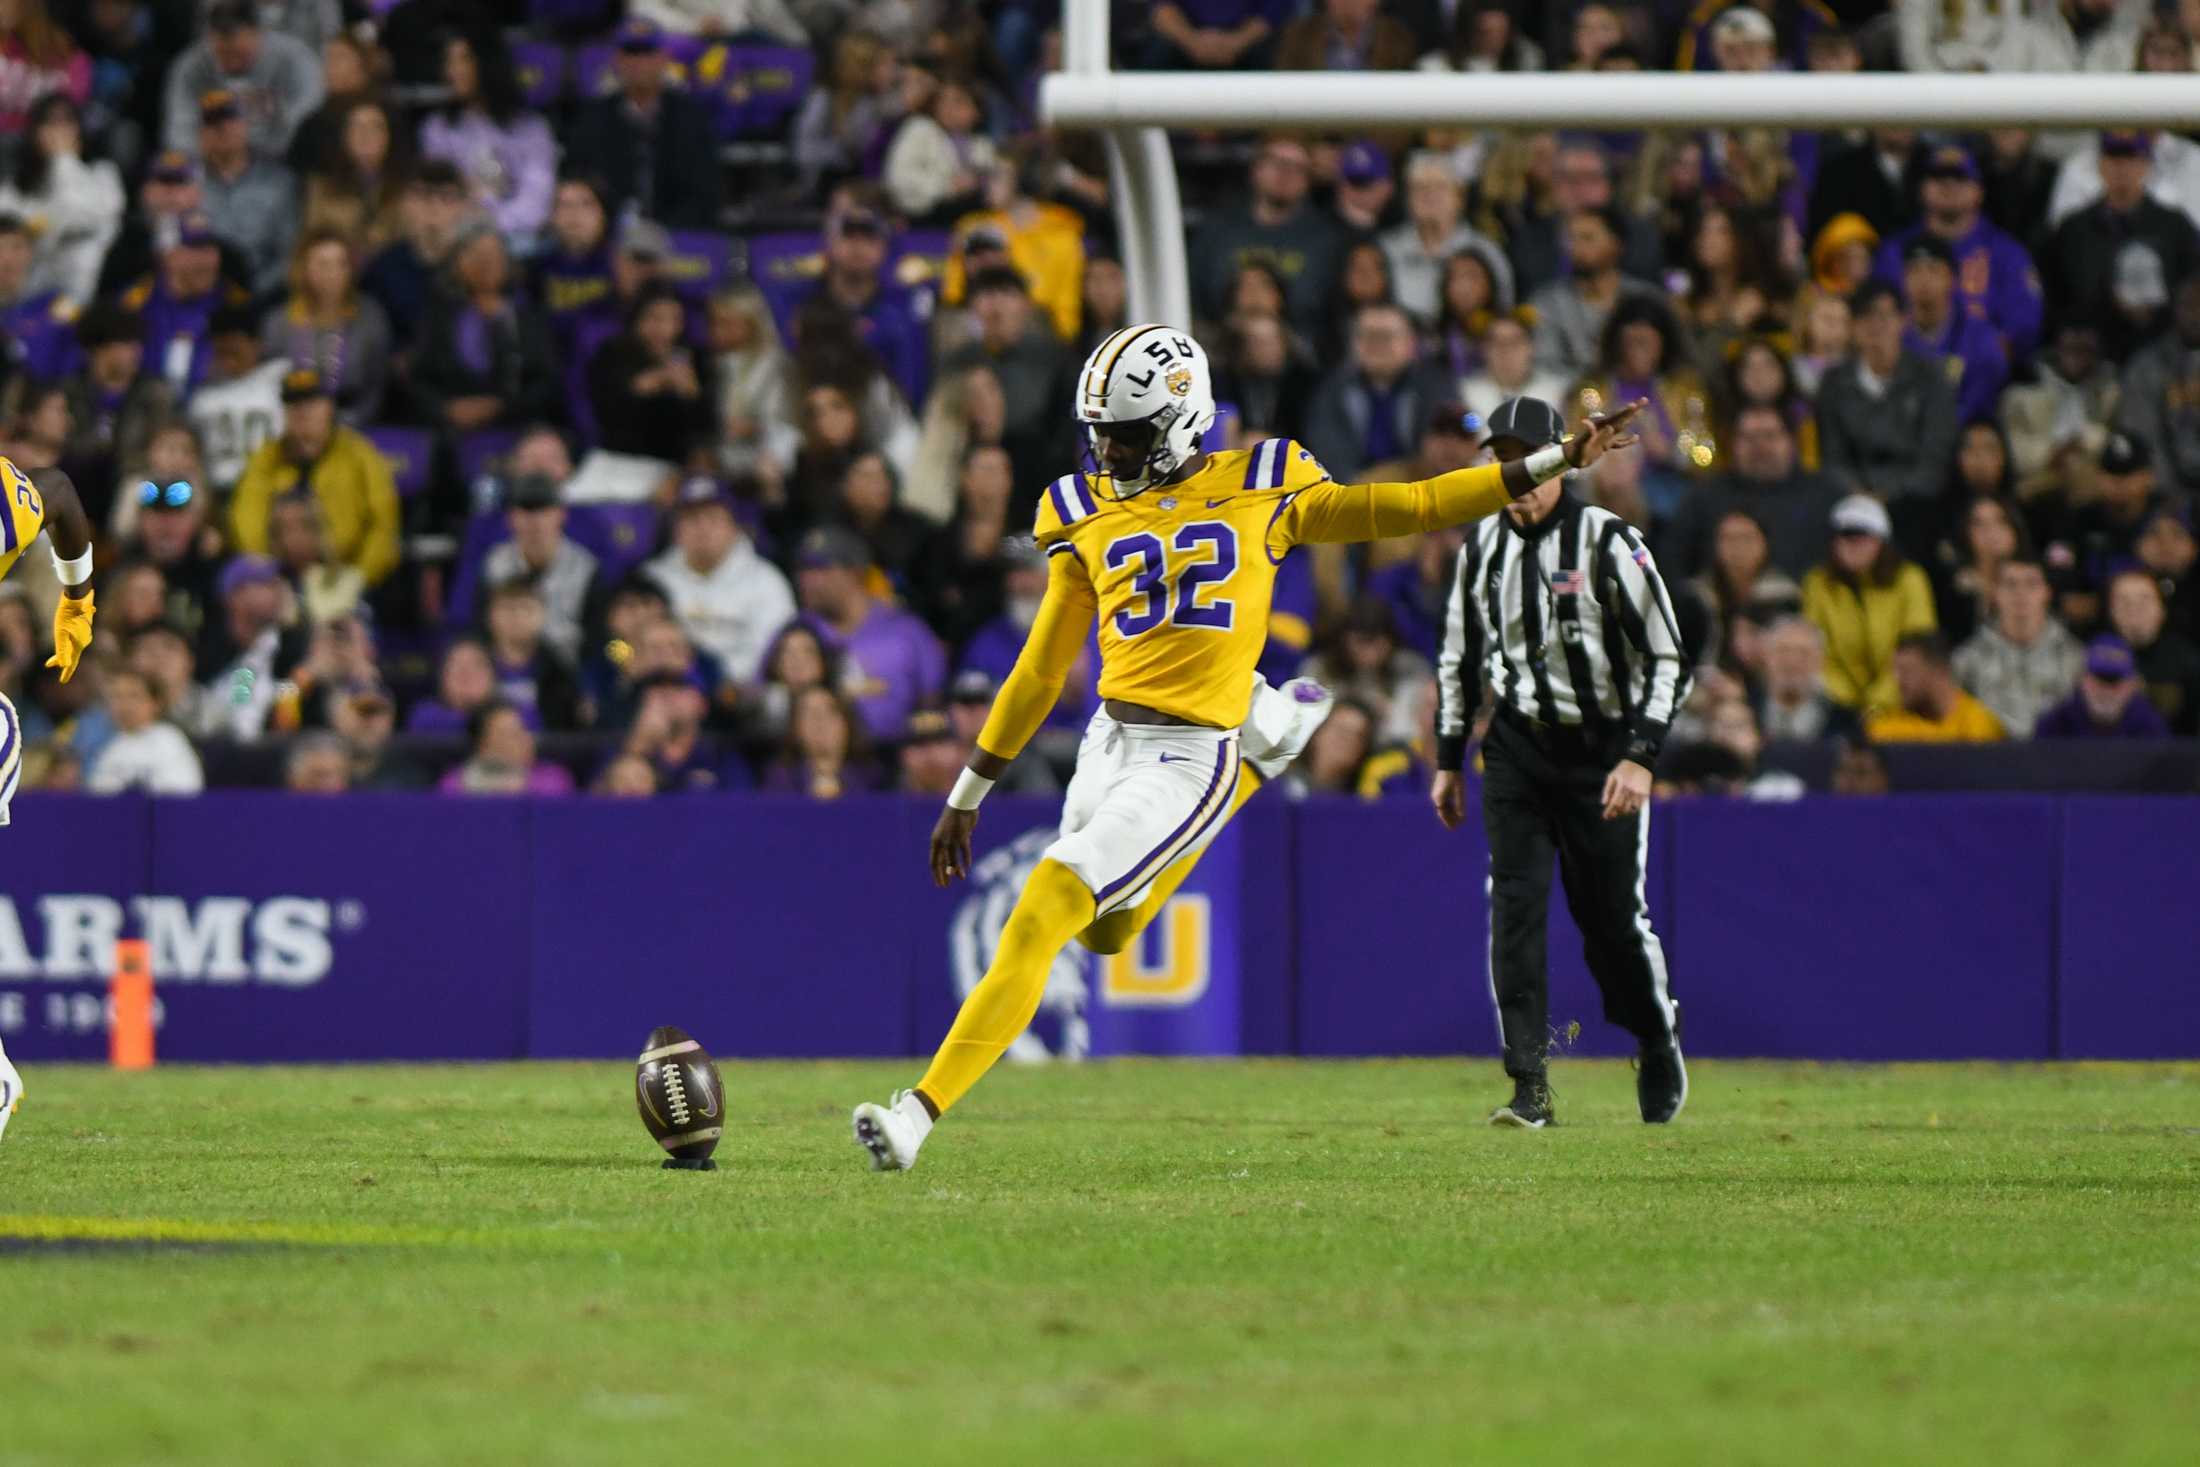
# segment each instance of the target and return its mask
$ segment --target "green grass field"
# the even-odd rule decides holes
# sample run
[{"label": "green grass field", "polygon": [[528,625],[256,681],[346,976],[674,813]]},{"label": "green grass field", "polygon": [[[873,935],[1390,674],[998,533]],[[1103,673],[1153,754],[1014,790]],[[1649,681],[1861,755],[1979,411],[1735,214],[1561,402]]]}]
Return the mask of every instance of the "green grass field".
[{"label": "green grass field", "polygon": [[907,1080],[909,1065],[729,1065],[734,1118],[716,1175],[663,1173],[633,1111],[628,1065],[508,1065],[327,1069],[32,1070],[29,1099],[0,1153],[0,1463],[607,1463],[656,1455],[767,1462],[2189,1463],[2200,1420],[2200,1065],[1854,1068],[1698,1063],[1687,1116],[1665,1131],[1640,1127],[1625,1066],[1567,1063],[1556,1075],[1563,1127],[1543,1134],[1490,1131],[1478,1119],[1502,1092],[1493,1064],[1121,1063],[996,1074],[937,1134],[913,1174],[872,1176],[847,1138],[847,1106]]}]

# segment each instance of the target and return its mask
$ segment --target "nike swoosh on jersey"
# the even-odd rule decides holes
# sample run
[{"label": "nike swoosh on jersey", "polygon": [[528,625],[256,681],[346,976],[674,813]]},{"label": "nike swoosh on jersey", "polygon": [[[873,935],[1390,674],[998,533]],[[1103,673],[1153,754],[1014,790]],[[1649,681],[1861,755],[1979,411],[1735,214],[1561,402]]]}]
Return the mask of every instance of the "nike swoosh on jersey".
[{"label": "nike swoosh on jersey", "polygon": [[1228,499],[1210,499],[1205,501],[1205,506],[1210,509],[1216,508],[1228,503]]}]

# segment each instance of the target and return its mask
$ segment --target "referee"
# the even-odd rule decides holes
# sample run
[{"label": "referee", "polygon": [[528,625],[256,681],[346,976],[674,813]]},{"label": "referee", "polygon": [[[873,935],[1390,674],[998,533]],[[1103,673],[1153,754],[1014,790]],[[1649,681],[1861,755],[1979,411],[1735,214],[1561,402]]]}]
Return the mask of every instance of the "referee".
[{"label": "referee", "polygon": [[[1662,947],[1650,924],[1643,886],[1653,765],[1670,722],[1687,694],[1688,678],[1670,598],[1639,535],[1615,515],[1575,499],[1559,476],[1469,529],[1450,596],[1440,670],[1439,767],[1431,794],[1441,823],[1456,829],[1465,815],[1464,760],[1488,702],[1482,804],[1490,854],[1490,975],[1514,1097],[1491,1115],[1491,1123],[1540,1129],[1554,1118],[1547,1077],[1548,1027],[1547,916],[1554,855],[1608,1019],[1637,1036],[1640,1046],[1637,1088],[1642,1120],[1662,1124],[1678,1116],[1688,1089]],[[1535,398],[1514,397],[1488,417],[1489,449],[1501,463],[1568,441],[1559,411]]]}]

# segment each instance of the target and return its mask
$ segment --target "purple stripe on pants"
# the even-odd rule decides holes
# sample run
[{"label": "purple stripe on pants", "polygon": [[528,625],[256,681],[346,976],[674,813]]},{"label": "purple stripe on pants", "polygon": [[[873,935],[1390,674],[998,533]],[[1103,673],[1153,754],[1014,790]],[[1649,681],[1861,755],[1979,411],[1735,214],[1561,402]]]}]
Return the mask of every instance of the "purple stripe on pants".
[{"label": "purple stripe on pants", "polygon": [[1196,824],[1202,831],[1224,805],[1219,804],[1202,819],[1201,813],[1222,783],[1225,769],[1229,768],[1232,740],[1224,739],[1218,747],[1217,762],[1208,785],[1192,811],[1178,827],[1155,848],[1142,858],[1124,875],[1097,893],[1096,904],[1103,904],[1119,891],[1136,880],[1149,866],[1166,853]]}]

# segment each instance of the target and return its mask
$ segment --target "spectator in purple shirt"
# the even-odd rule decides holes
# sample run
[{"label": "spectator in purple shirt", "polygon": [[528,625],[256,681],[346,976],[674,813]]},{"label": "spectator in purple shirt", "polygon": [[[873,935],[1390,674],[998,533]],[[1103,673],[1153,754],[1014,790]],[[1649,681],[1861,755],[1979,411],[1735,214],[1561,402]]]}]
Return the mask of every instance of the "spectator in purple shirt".
[{"label": "spectator in purple shirt", "polygon": [[846,794],[874,790],[879,783],[875,767],[871,764],[861,721],[844,696],[818,685],[795,694],[787,736],[779,758],[760,787],[767,792],[792,793],[819,800],[837,799]]},{"label": "spectator in purple shirt", "polygon": [[1900,282],[1911,242],[1926,235],[1946,242],[1954,260],[1959,313],[1981,318],[2000,335],[2012,360],[2027,358],[2039,342],[2044,314],[2044,298],[2039,274],[2027,250],[1983,216],[1984,191],[1977,164],[1963,147],[1947,145],[1932,149],[1920,170],[1919,196],[1924,210],[1921,222],[1894,234],[1881,245],[1874,273],[1890,283]]},{"label": "spectator in purple shirt", "polygon": [[1903,282],[1907,311],[1906,350],[1941,363],[1957,393],[1959,415],[1964,422],[1991,421],[2010,370],[2000,337],[1984,319],[1960,308],[1956,298],[1955,255],[1943,239],[1920,233],[1904,247]]},{"label": "spectator in purple shirt", "polygon": [[510,580],[494,588],[489,595],[486,620],[500,697],[518,707],[533,709],[537,726],[566,730],[580,726],[580,697],[575,671],[546,641],[546,610],[543,596],[533,580]]},{"label": "spectator in purple shirt", "polygon": [[2034,739],[2164,739],[2170,736],[2169,726],[2146,695],[2131,648],[2118,637],[2103,635],[2090,644],[2077,691],[2042,715],[2034,728]]},{"label": "spectator in purple shirt", "polygon": [[455,32],[445,41],[443,72],[450,99],[421,124],[420,155],[449,161],[464,175],[471,198],[523,254],[543,228],[551,208],[558,148],[544,120],[524,109],[516,70],[495,29],[473,36]]},{"label": "spectator in purple shirt", "polygon": [[19,215],[0,212],[0,330],[5,332],[5,357],[10,364],[39,379],[58,379],[73,371],[81,356],[72,324],[78,317],[77,306],[58,290],[33,291],[28,288],[34,249],[31,229]]},{"label": "spectator in purple shirt", "polygon": [[1462,536],[1458,530],[1448,529],[1423,534],[1416,543],[1413,555],[1376,571],[1368,579],[1366,593],[1388,605],[1403,644],[1433,661],[1440,653],[1444,615],[1455,577],[1454,568]]},{"label": "spectator in purple shirt", "polygon": [[869,557],[861,540],[845,528],[829,526],[812,530],[801,543],[797,558],[799,596],[805,622],[842,658],[845,686],[870,737],[883,741],[897,740],[915,709],[937,702],[945,683],[945,653],[933,634],[919,618],[874,596],[868,584]]},{"label": "spectator in purple shirt", "polygon": [[121,298],[125,308],[139,315],[144,326],[146,367],[182,395],[197,387],[210,363],[211,318],[219,306],[249,304],[248,292],[221,279],[222,258],[218,240],[202,214],[184,218],[173,241],[160,256],[156,275],[131,287]]},{"label": "spectator in purple shirt", "polygon": [[[1003,614],[983,624],[970,638],[957,665],[958,675],[976,671],[988,676],[996,686],[1005,681],[1024,644],[1043,598],[1048,574],[1044,556],[1027,542],[1003,552],[1007,568],[1002,582]],[[1042,727],[1081,733],[1096,703],[1097,641],[1088,637],[1087,647],[1065,680],[1062,694]]]},{"label": "spectator in purple shirt", "polygon": [[[149,471],[153,442],[162,426],[179,420],[177,392],[166,381],[145,372],[144,324],[136,315],[111,302],[100,301],[85,310],[74,322],[75,348],[81,348],[79,369],[61,382],[69,400],[70,438],[62,452],[62,466],[75,478],[89,514],[111,513],[118,471],[143,464]],[[31,382],[52,381],[26,366],[24,376]],[[193,474],[191,482],[204,483],[203,476]],[[163,487],[174,480],[162,477]]]},{"label": "spectator in purple shirt", "polygon": [[824,298],[854,317],[859,338],[884,362],[892,378],[910,404],[922,404],[929,384],[930,348],[924,321],[909,291],[888,281],[884,273],[889,251],[887,227],[879,215],[865,209],[847,209],[828,222],[822,280],[802,301]]},{"label": "spectator in purple shirt", "polygon": [[569,795],[575,788],[570,774],[562,765],[538,759],[535,735],[518,709],[494,699],[475,710],[466,723],[472,751],[468,759],[447,773],[437,787],[442,794],[486,794]]},{"label": "spectator in purple shirt", "polygon": [[[563,378],[566,401],[583,440],[594,444],[600,426],[591,388],[589,367],[598,353],[624,331],[636,306],[650,289],[671,287],[663,268],[675,251],[669,234],[661,225],[631,214],[622,223],[606,255],[605,291],[567,314],[562,324],[549,316],[553,341],[564,360]],[[682,338],[691,350],[700,346],[683,323]],[[567,189],[561,188],[560,197],[569,197]]]},{"label": "spectator in purple shirt", "polygon": [[[439,666],[436,697],[414,706],[404,725],[408,734],[451,736],[466,730],[472,717],[490,704],[499,702],[497,668],[484,642],[469,637],[454,641],[446,648]],[[524,721],[538,727],[532,708],[517,709]]]},{"label": "spectator in purple shirt", "polygon": [[595,181],[577,176],[560,179],[553,192],[546,246],[530,267],[531,292],[544,312],[556,344],[570,353],[575,324],[583,314],[599,309],[613,294],[613,265],[609,214],[603,194]]},{"label": "spectator in purple shirt", "polygon": [[657,792],[707,791],[748,788],[752,781],[747,765],[703,729],[710,705],[703,678],[696,672],[666,670],[655,671],[642,681],[640,705],[619,757],[639,759],[650,767]]}]

